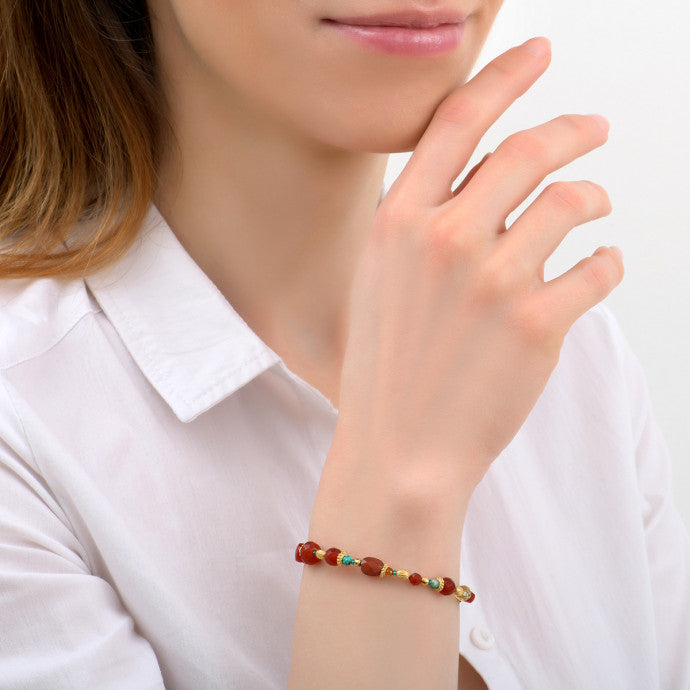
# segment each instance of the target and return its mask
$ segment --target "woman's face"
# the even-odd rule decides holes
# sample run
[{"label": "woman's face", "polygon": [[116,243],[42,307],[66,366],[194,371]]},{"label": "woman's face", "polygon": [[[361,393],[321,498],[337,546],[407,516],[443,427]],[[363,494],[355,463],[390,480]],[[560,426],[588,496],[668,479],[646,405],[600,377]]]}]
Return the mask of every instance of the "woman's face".
[{"label": "woman's face", "polygon": [[[180,0],[149,0],[154,35],[167,89],[173,99],[194,93],[223,110],[251,117],[253,123],[268,122],[317,142],[344,149],[377,152],[407,151],[413,149],[440,100],[450,91],[466,81],[503,0],[449,0],[444,3],[416,0]],[[468,15],[459,45],[439,54],[418,56],[386,52],[352,40],[326,19],[358,18],[407,10],[431,13],[444,10]],[[184,108],[184,102],[173,103],[173,113]]]}]

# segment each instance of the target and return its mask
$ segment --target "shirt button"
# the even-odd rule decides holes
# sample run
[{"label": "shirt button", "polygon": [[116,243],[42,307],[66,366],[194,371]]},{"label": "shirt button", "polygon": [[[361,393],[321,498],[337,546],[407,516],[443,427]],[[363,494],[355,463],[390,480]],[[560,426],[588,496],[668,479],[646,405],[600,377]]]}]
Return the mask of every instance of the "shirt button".
[{"label": "shirt button", "polygon": [[480,649],[487,650],[491,648],[495,643],[495,639],[492,633],[488,629],[481,627],[474,627],[470,633],[470,638],[473,644]]}]

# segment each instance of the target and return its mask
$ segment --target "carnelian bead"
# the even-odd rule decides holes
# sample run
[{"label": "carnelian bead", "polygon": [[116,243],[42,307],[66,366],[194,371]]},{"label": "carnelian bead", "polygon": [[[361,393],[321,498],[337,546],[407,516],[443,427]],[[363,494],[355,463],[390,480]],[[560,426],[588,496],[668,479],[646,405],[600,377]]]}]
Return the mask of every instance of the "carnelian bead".
[{"label": "carnelian bead", "polygon": [[324,559],[329,565],[333,566],[337,566],[337,560],[338,556],[341,551],[339,548],[330,548],[326,551]]},{"label": "carnelian bead", "polygon": [[313,552],[322,548],[316,543],[312,541],[307,541],[309,542],[304,543],[300,551],[300,554],[304,563],[309,564],[315,564],[320,562],[320,558],[319,560]]},{"label": "carnelian bead", "polygon": [[414,573],[409,576],[409,582],[413,585],[420,585],[422,581],[422,577],[419,573]]},{"label": "carnelian bead", "polygon": [[470,603],[475,599],[475,595],[474,592],[473,592],[470,597],[466,600],[466,603]]},{"label": "carnelian bead", "polygon": [[444,580],[444,585],[440,593],[444,595],[449,595],[454,593],[456,586],[452,579],[445,577]]},{"label": "carnelian bead", "polygon": [[385,577],[389,577],[392,576],[394,571],[393,570],[390,566],[388,566],[384,574]]},{"label": "carnelian bead", "polygon": [[370,576],[378,577],[380,574],[384,564],[381,560],[373,557],[365,557],[361,562],[360,566],[363,573]]},{"label": "carnelian bead", "polygon": [[300,551],[303,545],[303,543],[299,543],[297,546],[295,553],[295,560],[298,562],[303,562],[302,559],[300,555]]}]

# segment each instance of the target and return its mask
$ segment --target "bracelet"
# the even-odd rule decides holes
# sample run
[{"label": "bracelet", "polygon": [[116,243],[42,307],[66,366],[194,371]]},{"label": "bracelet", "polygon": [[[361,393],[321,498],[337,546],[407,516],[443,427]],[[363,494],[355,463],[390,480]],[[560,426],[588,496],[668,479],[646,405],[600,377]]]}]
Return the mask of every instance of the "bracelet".
[{"label": "bracelet", "polygon": [[308,565],[319,564],[322,560],[332,566],[349,566],[353,565],[360,568],[365,575],[382,578],[392,576],[409,581],[411,585],[416,586],[422,584],[427,586],[432,590],[444,595],[454,594],[457,601],[471,603],[476,595],[465,585],[456,586],[453,580],[447,577],[426,578],[417,573],[410,573],[403,569],[396,570],[375,557],[366,557],[362,559],[354,558],[346,552],[334,547],[324,550],[316,543],[312,541],[299,543],[295,552],[295,560]]}]

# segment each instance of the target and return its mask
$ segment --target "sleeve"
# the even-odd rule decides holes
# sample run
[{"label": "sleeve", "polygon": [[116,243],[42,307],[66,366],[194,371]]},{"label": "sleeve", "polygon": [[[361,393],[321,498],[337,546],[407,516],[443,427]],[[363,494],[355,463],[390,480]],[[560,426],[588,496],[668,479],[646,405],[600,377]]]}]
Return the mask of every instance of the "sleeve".
[{"label": "sleeve", "polygon": [[32,457],[9,397],[0,377],[0,685],[3,690],[29,689],[33,690],[118,689],[164,688],[161,672],[152,648],[136,631],[132,619],[124,609],[116,593],[106,581],[91,574],[86,557],[65,516],[40,475],[26,458]]},{"label": "sleeve", "polygon": [[610,311],[604,309],[618,343],[630,398],[631,423],[636,445],[635,455],[641,515],[644,529],[654,609],[659,666],[660,689],[690,688],[690,537],[673,498],[671,480],[671,464],[668,447],[661,430],[654,417],[647,381],[640,362],[631,349],[622,331]]}]

